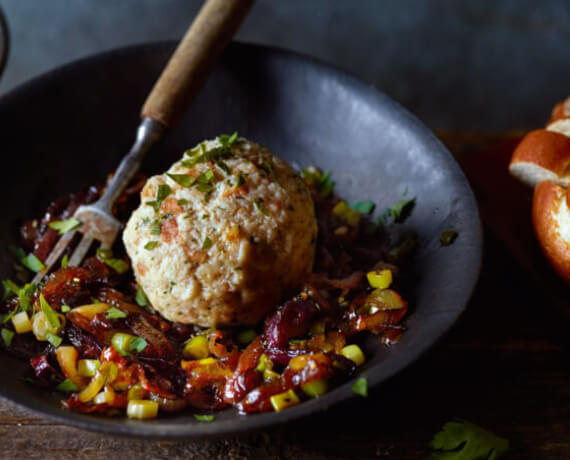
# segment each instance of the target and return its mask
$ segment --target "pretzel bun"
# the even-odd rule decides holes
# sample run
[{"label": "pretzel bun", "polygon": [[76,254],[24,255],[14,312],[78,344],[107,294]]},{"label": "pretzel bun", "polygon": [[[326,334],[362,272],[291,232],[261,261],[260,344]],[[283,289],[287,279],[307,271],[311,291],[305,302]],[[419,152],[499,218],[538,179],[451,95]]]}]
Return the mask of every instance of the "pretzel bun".
[{"label": "pretzel bun", "polygon": [[532,214],[532,219],[535,233],[544,254],[555,270],[566,282],[570,283],[570,209],[567,203],[567,191],[562,187],[550,181],[543,181],[536,186],[533,197]]},{"label": "pretzel bun", "polygon": [[555,105],[551,115],[550,122],[551,122],[568,117],[570,117],[570,96],[568,98]]},{"label": "pretzel bun", "polygon": [[541,181],[551,181],[562,186],[567,187],[570,182],[570,138],[553,129],[562,129],[556,124],[562,121],[566,122],[566,119],[551,123],[552,129],[544,129],[532,131],[523,138],[513,153],[509,167],[509,171],[513,176],[529,186],[534,187]]}]

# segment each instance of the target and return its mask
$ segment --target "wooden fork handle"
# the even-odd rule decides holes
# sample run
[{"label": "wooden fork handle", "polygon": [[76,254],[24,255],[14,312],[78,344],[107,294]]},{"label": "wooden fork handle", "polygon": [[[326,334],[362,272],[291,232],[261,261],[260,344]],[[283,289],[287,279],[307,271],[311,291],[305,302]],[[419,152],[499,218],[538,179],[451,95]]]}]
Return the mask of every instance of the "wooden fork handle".
[{"label": "wooden fork handle", "polygon": [[253,4],[255,0],[207,0],[204,4],[172,56],[166,67],[160,76],[146,100],[141,112],[142,118],[150,118],[160,123],[166,127],[171,127],[184,108],[191,102],[206,79],[217,58],[232,38]]}]

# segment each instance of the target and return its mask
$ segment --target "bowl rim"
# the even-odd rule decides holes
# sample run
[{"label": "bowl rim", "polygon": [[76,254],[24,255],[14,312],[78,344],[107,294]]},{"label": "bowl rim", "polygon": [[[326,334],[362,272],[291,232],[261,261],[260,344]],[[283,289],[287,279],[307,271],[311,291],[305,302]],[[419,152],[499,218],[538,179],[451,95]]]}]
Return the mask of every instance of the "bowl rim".
[{"label": "bowl rim", "polygon": [[[325,410],[334,405],[358,397],[351,389],[352,381],[348,381],[328,393],[326,397],[308,400],[283,412],[271,412],[243,416],[243,423],[233,418],[212,423],[178,424],[154,424],[150,421],[143,422],[120,418],[120,423],[106,417],[76,413],[55,407],[46,400],[31,402],[19,392],[0,387],[0,398],[20,406],[38,415],[72,426],[119,436],[142,437],[159,439],[204,438],[240,434],[278,425]],[[368,90],[371,96],[388,105],[423,135],[427,141],[442,153],[457,179],[465,184],[467,207],[470,211],[473,238],[470,242],[470,262],[463,278],[465,287],[452,308],[442,312],[438,328],[430,342],[411,349],[404,359],[394,364],[389,372],[384,373],[377,364],[364,372],[370,389],[388,380],[414,362],[440,339],[451,327],[466,308],[478,281],[482,263],[483,231],[476,201],[472,190],[463,172],[451,154],[438,138],[417,118],[382,92],[353,75],[319,59],[296,52],[275,47],[233,41],[230,48],[258,52],[304,63],[341,79],[343,83],[359,86]],[[148,52],[166,46],[175,46],[177,42],[168,40],[131,45],[101,52],[78,59],[37,76],[21,84],[0,97],[0,107],[37,86],[48,84],[50,80],[62,77],[71,70],[79,67],[96,65],[99,61],[119,57],[124,54]]]}]

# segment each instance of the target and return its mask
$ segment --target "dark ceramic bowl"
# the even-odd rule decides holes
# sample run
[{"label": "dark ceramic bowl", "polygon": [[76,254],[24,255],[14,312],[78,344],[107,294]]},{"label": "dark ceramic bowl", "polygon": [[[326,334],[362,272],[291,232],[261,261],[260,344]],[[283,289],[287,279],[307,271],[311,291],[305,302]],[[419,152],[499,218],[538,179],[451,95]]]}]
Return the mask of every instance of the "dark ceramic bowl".
[{"label": "dark ceramic bowl", "polygon": [[9,47],[9,36],[8,27],[6,22],[5,15],[0,7],[0,77],[2,74],[7,60]]},{"label": "dark ceramic bowl", "polygon": [[[350,200],[373,199],[380,211],[402,198],[404,190],[417,201],[414,213],[397,231],[414,230],[419,236],[419,247],[410,276],[413,281],[405,294],[412,307],[404,323],[408,329],[400,343],[390,348],[381,346],[372,336],[366,348],[368,359],[358,374],[367,378],[370,386],[376,386],[414,361],[451,327],[465,307],[477,280],[481,262],[481,228],[476,203],[465,177],[447,150],[420,121],[379,91],[338,70],[293,53],[243,44],[231,45],[200,94],[179,125],[151,153],[144,164],[147,174],[162,171],[188,148],[202,139],[233,131],[266,145],[290,162],[299,166],[316,165],[333,173],[339,195]],[[139,108],[174,48],[172,42],[126,48],[83,59],[42,76],[0,98],[0,125],[2,132],[3,179],[0,185],[4,220],[0,230],[1,248],[16,241],[16,222],[37,214],[55,197],[102,178],[114,169],[130,144],[137,126]],[[0,396],[45,416],[74,426],[117,434],[175,438],[223,435],[257,429],[306,416],[354,396],[350,381],[321,397],[280,412],[240,417],[234,410],[223,411],[212,423],[198,423],[189,412],[145,422],[118,418],[106,418],[61,410],[58,395],[38,390],[22,381],[29,364],[0,352]],[[441,248],[439,235],[448,228],[460,234],[453,245]],[[11,267],[7,256],[0,256],[0,274],[6,275]]]}]

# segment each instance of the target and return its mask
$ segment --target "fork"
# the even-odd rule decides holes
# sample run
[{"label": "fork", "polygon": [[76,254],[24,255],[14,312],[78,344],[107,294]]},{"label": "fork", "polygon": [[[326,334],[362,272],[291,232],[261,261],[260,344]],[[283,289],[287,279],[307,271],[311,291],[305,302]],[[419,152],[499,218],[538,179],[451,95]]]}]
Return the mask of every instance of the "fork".
[{"label": "fork", "polygon": [[141,113],[142,120],[138,128],[135,141],[129,152],[122,160],[117,170],[99,200],[92,204],[79,206],[73,217],[81,222],[81,226],[62,235],[44,262],[44,269],[36,274],[31,282],[38,283],[48,274],[67,249],[79,231],[83,236],[68,261],[69,266],[79,266],[96,240],[102,249],[111,249],[120,231],[120,223],[112,214],[113,205],[138,170],[146,153],[162,136],[167,129],[171,127],[182,111],[192,100],[206,79],[216,60],[231,39],[253,4],[255,0],[207,0],[204,4],[180,43],[145,101]]}]

